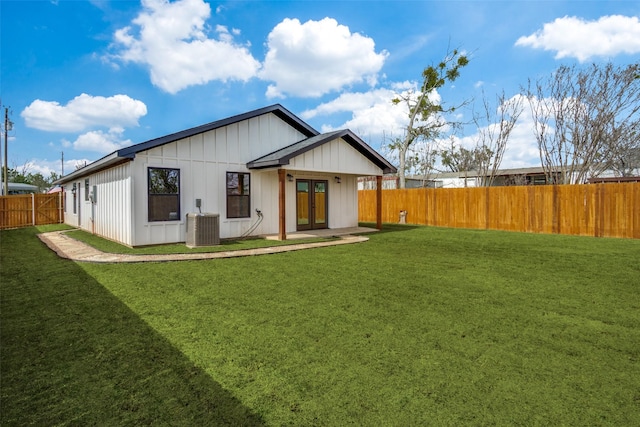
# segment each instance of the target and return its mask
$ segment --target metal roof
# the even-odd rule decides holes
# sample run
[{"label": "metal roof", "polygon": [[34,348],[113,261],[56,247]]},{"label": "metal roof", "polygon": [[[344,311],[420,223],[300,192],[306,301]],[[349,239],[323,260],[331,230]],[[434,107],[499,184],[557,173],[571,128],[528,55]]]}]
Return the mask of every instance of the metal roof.
[{"label": "metal roof", "polygon": [[247,163],[247,169],[260,169],[287,165],[291,159],[331,141],[341,138],[369,160],[384,171],[382,173],[395,173],[397,169],[350,130],[346,129],[326,133],[314,136],[300,141],[254,160]]},{"label": "metal roof", "polygon": [[[423,175],[407,176],[407,179],[425,180],[432,179],[462,178],[472,178],[479,177],[481,173],[473,170],[471,171],[448,172],[434,173],[427,176]],[[531,167],[507,169],[500,169],[496,171],[496,176],[515,175],[544,174],[544,170],[540,165],[535,167]]]},{"label": "metal roof", "polygon": [[94,162],[63,177],[54,182],[54,184],[62,184],[90,174],[94,172],[134,158],[137,153],[170,143],[185,138],[263,115],[271,113],[275,115],[306,136],[311,137],[320,133],[278,103],[270,106],[209,123],[157,138],[115,151]]},{"label": "metal roof", "polygon": [[[8,184],[8,190],[11,191],[35,191],[37,192],[39,188],[38,186],[24,183],[17,183],[9,181]],[[2,188],[4,188],[4,183],[2,183]]]},{"label": "metal roof", "polygon": [[245,113],[220,120],[148,141],[125,148],[117,151],[120,157],[135,157],[136,153],[160,146],[171,142],[198,134],[206,132],[266,114],[272,113],[303,134],[309,136],[316,135],[320,133],[279,104],[274,105]]}]

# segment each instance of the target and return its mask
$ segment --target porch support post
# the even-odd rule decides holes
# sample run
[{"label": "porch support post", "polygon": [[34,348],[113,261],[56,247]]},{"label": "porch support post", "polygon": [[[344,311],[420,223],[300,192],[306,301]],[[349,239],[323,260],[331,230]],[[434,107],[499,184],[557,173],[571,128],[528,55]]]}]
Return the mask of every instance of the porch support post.
[{"label": "porch support post", "polygon": [[286,240],[286,201],[285,197],[286,183],[286,169],[278,169],[279,189],[279,231],[278,236],[279,240]]},{"label": "porch support post", "polygon": [[381,231],[382,228],[382,176],[376,176],[376,228]]}]

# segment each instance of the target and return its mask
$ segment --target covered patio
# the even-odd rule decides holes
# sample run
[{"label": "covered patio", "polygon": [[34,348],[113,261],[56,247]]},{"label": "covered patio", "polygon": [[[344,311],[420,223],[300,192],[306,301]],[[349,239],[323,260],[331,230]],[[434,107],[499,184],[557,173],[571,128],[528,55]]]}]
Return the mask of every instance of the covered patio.
[{"label": "covered patio", "polygon": [[[321,238],[336,237],[349,235],[378,232],[379,230],[375,228],[365,227],[345,227],[347,228],[326,229],[308,230],[289,233],[286,233],[286,239],[292,240],[318,237]],[[278,234],[266,235],[264,239],[271,240],[282,240]]]}]

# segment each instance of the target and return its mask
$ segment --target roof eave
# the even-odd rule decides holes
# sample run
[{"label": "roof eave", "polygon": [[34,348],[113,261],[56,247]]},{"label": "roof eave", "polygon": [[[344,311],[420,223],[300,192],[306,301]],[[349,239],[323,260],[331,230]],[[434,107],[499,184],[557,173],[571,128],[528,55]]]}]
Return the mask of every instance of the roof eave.
[{"label": "roof eave", "polygon": [[[277,167],[288,164],[292,158],[299,156],[328,142],[338,139],[342,139],[375,165],[381,169],[383,174],[396,173],[397,169],[350,130],[346,129],[337,131],[330,132],[324,135],[316,135],[319,139],[312,144],[306,145],[301,148],[283,155],[280,158],[261,161],[260,158],[246,164],[248,169],[258,169],[272,167]],[[303,141],[300,141],[275,152],[262,157],[271,157],[279,151],[284,150]]]},{"label": "roof eave", "polygon": [[397,168],[390,163],[368,145],[350,130],[347,130],[340,133],[340,137],[348,143],[383,171],[383,174],[397,173]]},{"label": "roof eave", "polygon": [[119,155],[127,157],[134,158],[136,153],[147,150],[195,135],[213,130],[236,123],[271,113],[273,114],[307,137],[318,135],[319,132],[303,121],[280,104],[273,105],[219,120],[164,136],[141,143],[119,150]]},{"label": "roof eave", "polygon": [[253,161],[246,164],[247,169],[263,169],[275,167],[278,167],[289,164],[289,159],[278,159],[280,160],[268,161]]},{"label": "roof eave", "polygon": [[98,170],[101,170],[132,159],[129,157],[119,155],[119,150],[88,165],[60,178],[52,183],[55,185],[63,185],[63,184],[93,173]]}]

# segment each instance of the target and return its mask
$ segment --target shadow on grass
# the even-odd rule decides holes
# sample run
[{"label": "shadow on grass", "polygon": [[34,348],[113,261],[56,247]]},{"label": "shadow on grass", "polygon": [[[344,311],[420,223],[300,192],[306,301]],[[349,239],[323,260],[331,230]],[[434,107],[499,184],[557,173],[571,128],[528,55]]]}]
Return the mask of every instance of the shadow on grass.
[{"label": "shadow on grass", "polygon": [[261,426],[264,422],[153,329],[73,262],[59,259],[36,238],[36,228],[0,232],[1,300],[0,358],[2,425],[151,425],[228,425]]}]

